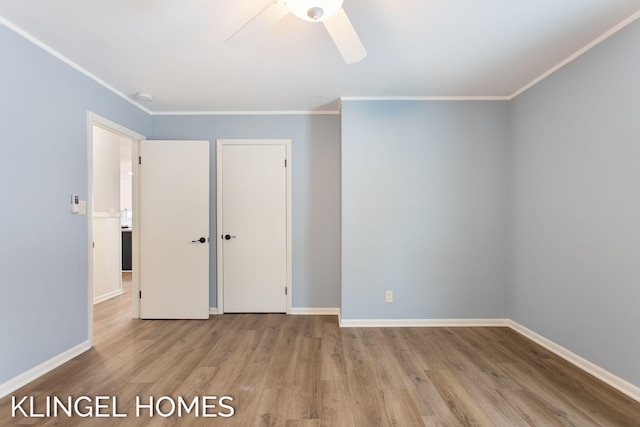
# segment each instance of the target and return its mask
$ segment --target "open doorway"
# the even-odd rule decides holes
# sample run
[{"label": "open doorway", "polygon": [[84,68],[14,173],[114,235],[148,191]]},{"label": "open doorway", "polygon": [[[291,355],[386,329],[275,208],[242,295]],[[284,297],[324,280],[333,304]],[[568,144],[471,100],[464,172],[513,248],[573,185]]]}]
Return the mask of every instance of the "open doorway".
[{"label": "open doorway", "polygon": [[121,273],[124,253],[122,249],[123,240],[121,229],[129,226],[125,221],[131,220],[124,205],[126,197],[124,189],[127,183],[121,178],[126,172],[127,162],[130,170],[131,152],[127,156],[125,152],[127,145],[131,148],[131,140],[98,126],[94,125],[92,131],[92,167],[93,171],[92,196],[93,274],[93,303],[97,304],[123,294]]},{"label": "open doorway", "polygon": [[91,339],[99,339],[131,319],[139,317],[138,301],[132,297],[139,287],[135,270],[136,262],[135,250],[136,244],[135,225],[135,187],[136,183],[134,163],[140,140],[144,137],[105,119],[90,113],[88,131],[89,159],[89,218],[90,252],[89,261],[90,281],[89,321]]}]

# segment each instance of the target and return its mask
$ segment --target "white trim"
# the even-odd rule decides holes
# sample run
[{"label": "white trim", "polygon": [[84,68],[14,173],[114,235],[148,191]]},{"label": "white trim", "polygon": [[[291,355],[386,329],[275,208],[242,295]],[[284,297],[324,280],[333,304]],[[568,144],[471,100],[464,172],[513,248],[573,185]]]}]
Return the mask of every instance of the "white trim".
[{"label": "white trim", "polygon": [[98,212],[94,211],[92,215],[93,218],[118,218],[122,215],[118,212]]},{"label": "white trim", "polygon": [[508,96],[347,96],[339,98],[342,101],[506,101],[511,98]]},{"label": "white trim", "polygon": [[[93,127],[96,126],[121,136],[132,140],[133,156],[137,157],[140,140],[146,140],[145,136],[138,133],[92,112],[88,110],[87,115],[87,162],[88,184],[87,193],[88,235],[88,329],[88,340],[91,346],[93,342],[93,307],[94,303],[93,296],[93,222],[94,214],[101,216],[99,212],[93,212]],[[138,240],[139,230],[137,226],[136,214],[133,219],[133,224],[136,228],[132,229],[132,295],[137,295],[140,289],[139,276],[139,255],[137,251],[139,247]],[[132,182],[133,212],[138,206],[138,200],[139,194],[137,185],[138,175],[137,162],[133,161],[133,173]],[[139,298],[132,298],[132,318],[139,318]]]},{"label": "white trim", "polygon": [[292,302],[293,288],[292,269],[293,263],[292,256],[293,238],[292,225],[293,221],[292,210],[292,171],[293,165],[292,146],[292,142],[289,138],[288,140],[284,140],[285,144],[287,168],[286,169],[286,189],[287,195],[286,193],[287,237],[287,257],[287,269],[286,273],[287,283],[286,282],[287,290],[286,314],[291,314],[293,300]]},{"label": "white trim", "polygon": [[242,116],[247,115],[336,115],[340,114],[340,110],[315,110],[303,111],[305,110],[297,111],[274,111],[266,110],[264,111],[158,111],[150,112],[150,115],[157,116],[199,116],[238,115]]},{"label": "white trim", "polygon": [[295,307],[297,308],[291,308],[291,314],[294,315],[339,315],[341,309],[337,308],[301,308]]},{"label": "white trim", "polygon": [[119,91],[104,81],[88,71],[54,49],[42,42],[38,39],[1,16],[0,17],[0,23],[56,58],[72,68],[88,77],[105,88],[148,114],[152,114],[149,110],[136,102],[128,96]]},{"label": "white trim", "polygon": [[120,295],[124,293],[125,292],[121,289],[117,289],[97,297],[94,297],[93,302],[94,305]]},{"label": "white trim", "polygon": [[139,298],[141,286],[141,280],[140,271],[141,267],[140,242],[140,238],[141,224],[139,220],[140,216],[140,174],[139,163],[134,160],[139,158],[141,141],[146,140],[145,136],[132,140],[132,170],[133,174],[132,179],[132,211],[134,212],[132,220],[132,280],[131,284],[132,288],[132,318],[140,318],[140,307],[141,299]]},{"label": "white trim", "polygon": [[545,348],[596,378],[602,381],[640,403],[640,388],[587,360],[565,348],[512,320],[508,320],[508,325],[511,329]]},{"label": "white trim", "polygon": [[286,271],[286,284],[287,289],[286,302],[286,313],[291,315],[292,307],[292,297],[293,291],[292,272],[292,169],[291,139],[216,139],[216,232],[215,236],[216,242],[216,279],[218,314],[224,314],[223,269],[223,252],[222,239],[218,237],[221,233],[222,227],[222,145],[272,145],[276,144],[285,146],[286,158],[286,221],[287,237],[286,260],[287,264]]},{"label": "white trim", "polygon": [[209,310],[209,314],[212,315],[216,315],[218,314],[218,310],[217,307],[210,307]]},{"label": "white trim", "polygon": [[113,133],[116,133],[123,137],[134,140],[146,140],[145,136],[127,128],[117,123],[103,117],[88,110],[88,118],[91,124],[102,128]]},{"label": "white trim", "polygon": [[0,398],[4,397],[16,390],[33,381],[72,359],[83,353],[91,348],[91,344],[88,339],[80,344],[71,348],[15,377],[0,385]]},{"label": "white trim", "polygon": [[545,72],[532,81],[509,96],[508,99],[511,100],[543,80],[577,58],[581,56],[588,51],[624,28],[639,18],[640,18],[640,10],[635,13],[601,35],[591,42],[567,58]]},{"label": "white trim", "polygon": [[340,327],[505,327],[509,325],[509,319],[344,319],[340,318]]},{"label": "white trim", "polygon": [[88,239],[87,243],[88,261],[87,279],[88,293],[88,311],[87,326],[89,347],[93,345],[93,319],[94,315],[93,304],[93,269],[94,259],[93,254],[94,250],[93,235],[93,168],[93,128],[96,122],[96,118],[93,113],[87,111],[87,215]]}]

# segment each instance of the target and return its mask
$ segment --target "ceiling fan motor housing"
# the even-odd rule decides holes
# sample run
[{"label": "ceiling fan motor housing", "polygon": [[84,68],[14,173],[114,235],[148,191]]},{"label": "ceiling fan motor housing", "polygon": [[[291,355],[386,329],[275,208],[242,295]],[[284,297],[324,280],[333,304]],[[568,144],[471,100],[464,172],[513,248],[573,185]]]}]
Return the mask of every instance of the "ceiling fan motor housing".
[{"label": "ceiling fan motor housing", "polygon": [[343,0],[286,0],[286,3],[291,13],[304,20],[309,21],[316,22],[324,20],[328,18],[338,11],[342,7]]},{"label": "ceiling fan motor housing", "polygon": [[313,7],[307,11],[307,16],[314,20],[315,21],[319,20],[324,14],[324,10],[320,7]]}]

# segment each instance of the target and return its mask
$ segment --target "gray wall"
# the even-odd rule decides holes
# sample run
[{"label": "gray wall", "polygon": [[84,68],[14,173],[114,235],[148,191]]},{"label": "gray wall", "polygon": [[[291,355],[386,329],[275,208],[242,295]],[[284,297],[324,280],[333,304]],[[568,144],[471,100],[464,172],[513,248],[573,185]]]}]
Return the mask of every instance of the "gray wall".
[{"label": "gray wall", "polygon": [[[292,148],[293,284],[293,307],[304,308],[340,307],[340,234],[339,221],[340,217],[339,198],[339,115],[291,115],[215,116],[153,116],[152,139],[203,139],[212,141],[211,160],[211,231],[216,229],[215,139],[292,139]],[[216,307],[216,258],[215,245],[211,245],[210,305]]]},{"label": "gray wall", "polygon": [[0,68],[0,127],[2,134],[0,145],[0,301],[0,384],[88,339],[88,216],[71,215],[70,210],[70,195],[77,192],[86,201],[88,192],[87,111],[91,111],[143,134],[150,132],[150,120],[146,114],[0,24],[0,51],[3,59]]},{"label": "gray wall", "polygon": [[[506,182],[507,102],[351,101],[342,104],[342,318],[347,319],[429,319],[452,318],[505,318],[507,313],[506,250]],[[393,290],[394,303],[384,303],[385,290]]]},{"label": "gray wall", "polygon": [[512,319],[640,387],[640,265],[640,91],[640,22],[637,21],[515,99],[510,106],[510,207],[510,315]]}]

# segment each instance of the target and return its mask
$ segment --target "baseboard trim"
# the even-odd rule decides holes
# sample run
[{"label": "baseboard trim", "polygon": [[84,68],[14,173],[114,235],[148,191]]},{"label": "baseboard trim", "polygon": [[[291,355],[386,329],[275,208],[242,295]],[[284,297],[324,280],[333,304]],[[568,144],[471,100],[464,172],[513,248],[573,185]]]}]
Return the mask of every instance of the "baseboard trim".
[{"label": "baseboard trim", "polygon": [[82,343],[54,357],[0,385],[0,398],[2,398],[33,381],[88,350],[91,348],[91,344],[89,340],[87,340]]},{"label": "baseboard trim", "polygon": [[[338,308],[291,308],[290,315],[338,315],[339,317],[340,309]],[[217,307],[209,307],[209,315],[217,315],[218,311]]]},{"label": "baseboard trim", "polygon": [[509,323],[509,319],[344,319],[340,318],[340,327],[506,327]]},{"label": "baseboard trim", "polygon": [[291,315],[339,315],[340,309],[338,308],[291,308]]},{"label": "baseboard trim", "polygon": [[118,289],[102,295],[94,298],[93,301],[94,305],[98,303],[102,302],[120,295],[124,293],[123,289]]},{"label": "baseboard trim", "polygon": [[514,331],[533,341],[567,361],[633,399],[640,402],[640,388],[576,354],[556,343],[510,319],[507,325]]}]

